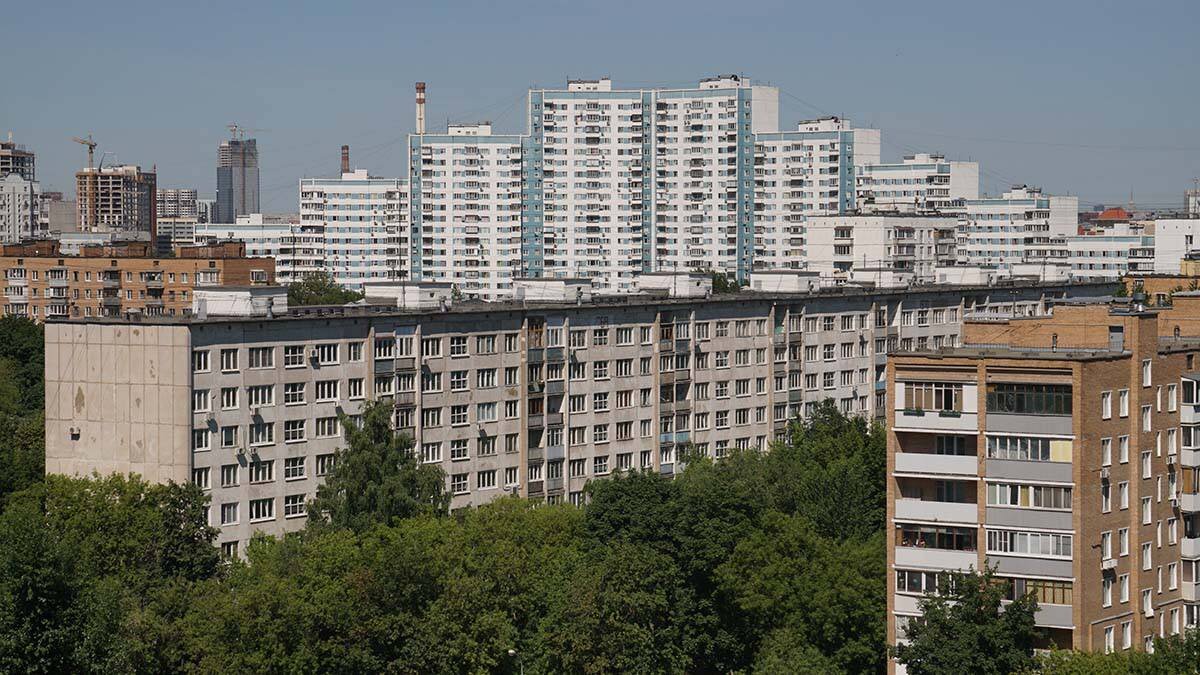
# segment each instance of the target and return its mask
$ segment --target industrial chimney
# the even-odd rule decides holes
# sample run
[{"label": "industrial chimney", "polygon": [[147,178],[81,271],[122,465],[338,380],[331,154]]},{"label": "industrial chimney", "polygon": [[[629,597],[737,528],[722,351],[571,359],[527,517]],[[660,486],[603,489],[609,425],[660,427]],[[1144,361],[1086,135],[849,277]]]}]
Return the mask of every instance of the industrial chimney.
[{"label": "industrial chimney", "polygon": [[349,145],[341,145],[341,171],[342,175],[350,173],[349,150]]},{"label": "industrial chimney", "polygon": [[418,82],[415,84],[416,94],[416,118],[415,120],[416,134],[425,134],[425,82]]}]

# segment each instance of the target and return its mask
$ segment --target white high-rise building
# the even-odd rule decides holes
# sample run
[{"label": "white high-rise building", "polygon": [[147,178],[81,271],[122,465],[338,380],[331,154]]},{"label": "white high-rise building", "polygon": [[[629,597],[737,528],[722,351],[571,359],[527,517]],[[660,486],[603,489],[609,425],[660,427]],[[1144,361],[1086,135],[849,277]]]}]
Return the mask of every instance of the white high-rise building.
[{"label": "white high-rise building", "polygon": [[813,216],[807,222],[808,270],[817,272],[823,277],[848,280],[854,270],[884,270],[910,273],[916,282],[934,282],[936,267],[953,263],[955,259],[955,232],[958,221],[956,217],[916,216],[849,215],[845,216]]},{"label": "white high-rise building", "polygon": [[41,190],[38,182],[14,171],[5,175],[0,175],[0,243],[16,243],[23,239],[34,238],[43,232],[39,215],[40,197]]},{"label": "white high-rise building", "polygon": [[960,263],[970,265],[993,265],[1007,270],[1014,264],[1025,262],[1040,262],[1050,257],[1062,257],[1056,253],[1063,238],[1076,234],[1078,229],[1078,198],[1073,196],[1059,196],[1044,194],[1040,188],[1017,186],[998,197],[985,197],[965,200],[957,237],[957,258]]},{"label": "white high-rise building", "polygon": [[1176,218],[1174,219],[1161,219],[1154,221],[1153,228],[1155,253],[1153,272],[1160,274],[1180,274],[1180,262],[1189,252],[1200,249],[1200,218]]},{"label": "white high-rise building", "polygon": [[522,272],[523,154],[526,136],[493,134],[490,123],[450,125],[446,134],[414,134],[409,137],[409,170],[411,231],[408,261],[409,277],[415,280],[451,282],[466,297],[493,299],[512,294],[512,278],[526,275]]},{"label": "white high-rise building", "polygon": [[807,265],[806,220],[811,216],[847,214],[855,208],[854,176],[856,168],[880,161],[880,131],[873,129],[856,129],[846,120],[834,117],[799,122],[795,131],[760,133],[756,135],[754,176],[755,182],[755,201],[753,215],[754,239],[754,265],[755,269],[801,268]]},{"label": "white high-rise building", "polygon": [[363,282],[394,280],[405,276],[405,252],[409,239],[407,182],[401,179],[371,177],[366,170],[361,169],[333,178],[309,178],[300,180],[300,232],[296,233],[302,239],[319,237],[324,254],[322,269],[330,273],[338,284],[348,288],[361,289]]},{"label": "white high-rise building", "polygon": [[[1156,239],[1143,223],[1118,223],[1097,233],[1069,235],[1053,248],[1063,251],[1058,255],[1050,255],[1048,259],[1063,257],[1069,266],[1072,279],[1082,281],[1116,281],[1128,273],[1153,273],[1155,264]],[[1176,271],[1183,254],[1175,258]]]},{"label": "white high-rise building", "polygon": [[239,240],[246,244],[246,256],[251,257],[270,257],[276,259],[276,281],[282,285],[302,280],[307,274],[333,271],[326,267],[324,230],[319,224],[303,224],[291,218],[272,217],[261,214],[250,214],[245,216],[239,216],[236,223],[200,223],[195,226],[195,244],[209,244],[222,241]]},{"label": "white high-rise building", "polygon": [[857,205],[862,212],[879,211],[892,211],[916,213],[947,212],[960,212],[964,209],[966,200],[979,199],[979,167],[977,162],[948,161],[940,154],[920,153],[904,157],[901,163],[873,163],[858,166],[856,172]]}]

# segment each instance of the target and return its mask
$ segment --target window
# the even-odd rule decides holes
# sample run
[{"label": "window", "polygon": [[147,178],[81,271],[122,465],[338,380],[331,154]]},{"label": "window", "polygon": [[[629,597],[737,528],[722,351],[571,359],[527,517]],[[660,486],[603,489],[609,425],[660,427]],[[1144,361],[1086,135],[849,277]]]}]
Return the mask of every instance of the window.
[{"label": "window", "polygon": [[608,458],[607,456],[600,456],[593,459],[593,473],[596,475],[604,475],[609,473]]},{"label": "window", "polygon": [[477,404],[477,421],[482,422],[487,422],[496,421],[497,417],[497,406],[495,402],[490,402],[486,403],[481,403]]},{"label": "window", "polygon": [[234,349],[220,349],[221,369],[222,372],[232,372],[238,370],[238,351],[235,347]]},{"label": "window", "polygon": [[284,514],[285,518],[301,517],[305,515],[305,496],[302,494],[288,495],[284,497]]},{"label": "window", "polygon": [[468,474],[464,473],[459,473],[450,475],[450,487],[452,494],[458,495],[461,494],[465,494],[469,492],[468,485]]},{"label": "window", "polygon": [[340,426],[336,417],[323,417],[316,419],[315,426],[315,435],[319,438],[326,438],[335,437],[340,434]]},{"label": "window", "polygon": [[468,336],[451,336],[449,340],[450,342],[450,356],[455,357],[468,356]]},{"label": "window", "polygon": [[505,467],[505,487],[517,486],[519,482],[518,467]]},{"label": "window", "polygon": [[249,369],[268,369],[274,367],[274,347],[253,347],[248,350]]},{"label": "window", "polygon": [[[907,382],[905,386],[905,409],[915,410],[962,411],[963,385],[959,383]],[[832,379],[833,372],[825,373],[828,377],[828,386],[833,387]]]},{"label": "window", "polygon": [[284,442],[300,442],[305,440],[305,420],[286,420],[284,423]]},{"label": "window", "polygon": [[256,522],[274,519],[274,498],[264,498],[262,499],[254,499],[250,501],[250,522]]},{"label": "window", "polygon": [[1127,435],[1118,437],[1119,462],[1124,464],[1129,462],[1129,454],[1130,450],[1129,439]]},{"label": "window", "polygon": [[331,365],[339,363],[339,345],[336,343],[323,343],[316,346],[317,358],[318,365]]},{"label": "window", "polygon": [[265,422],[263,423],[255,423],[250,426],[250,444],[256,446],[274,444],[274,424]]},{"label": "window", "polygon": [[[988,458],[997,459],[1035,461],[1051,461],[1051,440],[1047,438],[1007,436],[988,436],[986,440]],[[957,438],[961,441],[963,437],[946,437],[950,438]]]},{"label": "window", "polygon": [[1142,571],[1148,571],[1152,569],[1152,544],[1148,542],[1141,545],[1141,551]]},{"label": "window", "polygon": [[284,459],[284,480],[290,480],[303,479],[305,476],[305,457],[292,457]]},{"label": "window", "polygon": [[1124,389],[1119,391],[1119,416],[1123,418],[1129,416],[1129,390]]},{"label": "window", "polygon": [[496,488],[496,470],[485,470],[477,473],[477,489],[492,489]]},{"label": "window", "polygon": [[994,413],[1049,415],[1071,415],[1071,385],[1019,383],[988,383],[987,388],[986,403],[988,413]]},{"label": "window", "polygon": [[348,358],[348,362],[359,362],[363,361],[363,342],[351,342],[347,344]]},{"label": "window", "polygon": [[1129,486],[1128,482],[1120,482],[1118,485],[1119,508],[1123,510],[1129,508]]},{"label": "window", "polygon": [[274,460],[264,460],[249,463],[250,483],[263,483],[272,481],[274,477]]},{"label": "window", "polygon": [[248,387],[247,386],[248,402],[251,409],[272,406],[274,405],[274,385],[258,385]]},{"label": "window", "polygon": [[304,363],[304,345],[288,345],[284,347],[284,368],[290,368],[303,367]]},{"label": "window", "polygon": [[296,383],[286,383],[284,386],[284,405],[296,405],[305,403],[305,383],[300,382]]},{"label": "window", "polygon": [[[351,378],[347,380],[347,397],[352,400],[364,398],[364,378]],[[335,390],[334,397],[336,397],[336,385]]]},{"label": "window", "polygon": [[210,470],[207,466],[202,468],[197,468],[192,470],[192,482],[197,485],[200,489],[205,490],[210,489]]},{"label": "window", "polygon": [[235,502],[236,503],[226,503],[221,505],[221,525],[225,525],[236,524],[238,521],[238,508],[239,504]]},{"label": "window", "polygon": [[1148,359],[1143,360],[1141,365],[1142,385],[1144,387],[1150,387],[1152,382],[1152,361]]},{"label": "window", "polygon": [[317,476],[325,476],[333,469],[336,463],[336,455],[331,453],[329,454],[325,454],[317,455],[316,460],[316,470],[315,472]]},{"label": "window", "polygon": [[239,465],[235,464],[221,466],[221,487],[232,487],[239,485]]},{"label": "window", "polygon": [[198,452],[210,450],[210,433],[208,428],[193,429],[193,450]]},{"label": "window", "polygon": [[1152,502],[1151,497],[1148,496],[1141,499],[1141,519],[1143,525],[1149,525],[1152,521]]},{"label": "window", "polygon": [[338,400],[338,380],[322,380],[315,383],[315,396],[317,402],[325,402]]},{"label": "window", "polygon": [[1141,414],[1142,432],[1150,432],[1152,429],[1152,405],[1144,405],[1141,409]]},{"label": "window", "polygon": [[987,553],[997,553],[1070,558],[1072,553],[1072,535],[1004,530],[987,530]]},{"label": "window", "polygon": [[221,408],[224,410],[232,410],[238,408],[238,387],[223,387],[221,390]]},{"label": "window", "polygon": [[206,350],[196,350],[192,352],[192,362],[193,372],[209,372],[210,370],[209,352]]},{"label": "window", "polygon": [[197,413],[210,411],[211,407],[211,398],[208,389],[193,390],[193,412]]},{"label": "window", "polygon": [[468,424],[468,405],[462,404],[458,405],[451,405],[450,422],[452,426],[460,426]]}]

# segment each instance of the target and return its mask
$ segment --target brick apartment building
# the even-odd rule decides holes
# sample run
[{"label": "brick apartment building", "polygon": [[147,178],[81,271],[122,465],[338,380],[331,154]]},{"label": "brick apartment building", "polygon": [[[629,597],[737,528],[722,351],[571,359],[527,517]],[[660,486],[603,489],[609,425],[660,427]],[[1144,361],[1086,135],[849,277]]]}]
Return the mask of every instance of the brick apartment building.
[{"label": "brick apartment building", "polygon": [[274,260],[270,258],[247,258],[242,242],[178,248],[174,257],[157,257],[152,242],[138,242],[84,246],[77,256],[63,255],[58,242],[49,240],[0,246],[0,267],[4,282],[3,315],[25,316],[39,322],[51,317],[120,317],[134,314],[146,316],[182,316],[191,313],[194,289],[199,286],[236,286],[273,284],[274,280]]},{"label": "brick apartment building", "polygon": [[1041,607],[1035,621],[1048,633],[1047,646],[1100,651],[1147,648],[1153,637],[1177,633],[1200,618],[1200,384],[1200,292],[1176,294],[1173,307],[1150,311],[1135,303],[1058,304],[1050,317],[967,319],[959,346],[891,356],[888,366],[888,566],[888,640],[903,640],[906,620],[917,615],[919,595],[934,588],[942,571],[996,566],[998,575],[1011,580],[1014,594],[1035,593]]}]

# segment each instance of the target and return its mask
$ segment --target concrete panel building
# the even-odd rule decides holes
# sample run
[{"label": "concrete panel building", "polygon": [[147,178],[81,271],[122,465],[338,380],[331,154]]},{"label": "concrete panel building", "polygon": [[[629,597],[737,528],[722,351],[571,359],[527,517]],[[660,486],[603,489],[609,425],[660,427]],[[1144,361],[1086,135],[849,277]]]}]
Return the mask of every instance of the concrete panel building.
[{"label": "concrete panel building", "polygon": [[808,242],[808,269],[830,278],[848,280],[855,269],[890,270],[910,273],[916,283],[930,283],[935,281],[935,269],[955,262],[955,239],[958,220],[955,216],[883,216],[879,215],[843,216],[811,216],[806,223]]},{"label": "concrete panel building", "polygon": [[[407,277],[408,246],[410,241],[407,180],[370,177],[365,169],[344,173],[335,179],[307,178],[300,180],[300,228],[293,236],[293,243],[309,244],[323,252],[323,268],[340,284],[348,288],[360,289],[364,283]],[[304,242],[310,236],[314,241]]]},{"label": "concrete panel building", "polygon": [[1176,294],[1174,307],[1149,312],[1134,304],[1058,304],[1050,317],[967,317],[960,346],[892,355],[888,365],[888,640],[903,641],[906,623],[918,615],[917,602],[945,571],[994,566],[1016,594],[1035,593],[1040,606],[1035,622],[1047,632],[1045,646],[1105,652],[1148,648],[1152,638],[1177,634],[1200,618],[1199,480],[1197,358],[1200,353],[1200,293]]},{"label": "concrete panel building", "polygon": [[904,157],[900,163],[879,163],[860,166],[856,174],[857,207],[863,211],[895,211],[913,213],[959,213],[965,209],[966,200],[979,199],[979,167],[977,162],[947,161],[943,155],[924,153],[918,153]]},{"label": "concrete panel building", "polygon": [[[186,409],[160,408],[157,417],[178,443],[178,427],[187,426],[187,465],[179,463],[178,446],[157,450],[165,465],[147,474],[191,479],[212,493],[211,523],[223,529],[219,541],[231,553],[258,530],[274,534],[303,527],[305,499],[311,498],[343,442],[337,417],[358,415],[369,400],[388,400],[397,429],[413,438],[421,459],[443,468],[454,508],[477,505],[508,493],[550,501],[581,502],[586,481],[641,468],[669,475],[678,470],[678,449],[686,443],[718,459],[734,448],[767,448],[794,417],[806,415],[827,398],[849,414],[873,417],[884,413],[885,366],[890,352],[958,344],[963,318],[971,312],[1041,314],[1062,298],[1109,293],[1109,285],[974,287],[930,287],[917,291],[777,293],[744,293],[708,297],[626,296],[579,302],[567,283],[556,301],[449,303],[447,287],[388,294],[359,306],[279,309],[263,302],[248,316],[217,316],[217,303],[208,301],[205,316],[82,319],[47,323],[48,343],[64,354],[92,348],[94,341],[135,339],[129,331],[159,326],[170,338],[169,363],[188,362]],[[97,412],[88,388],[108,384],[104,370],[47,361],[47,449],[49,470],[83,473],[128,465],[122,443],[96,445],[92,439],[122,437],[125,422]],[[547,299],[554,288],[546,285],[536,296]]]}]

